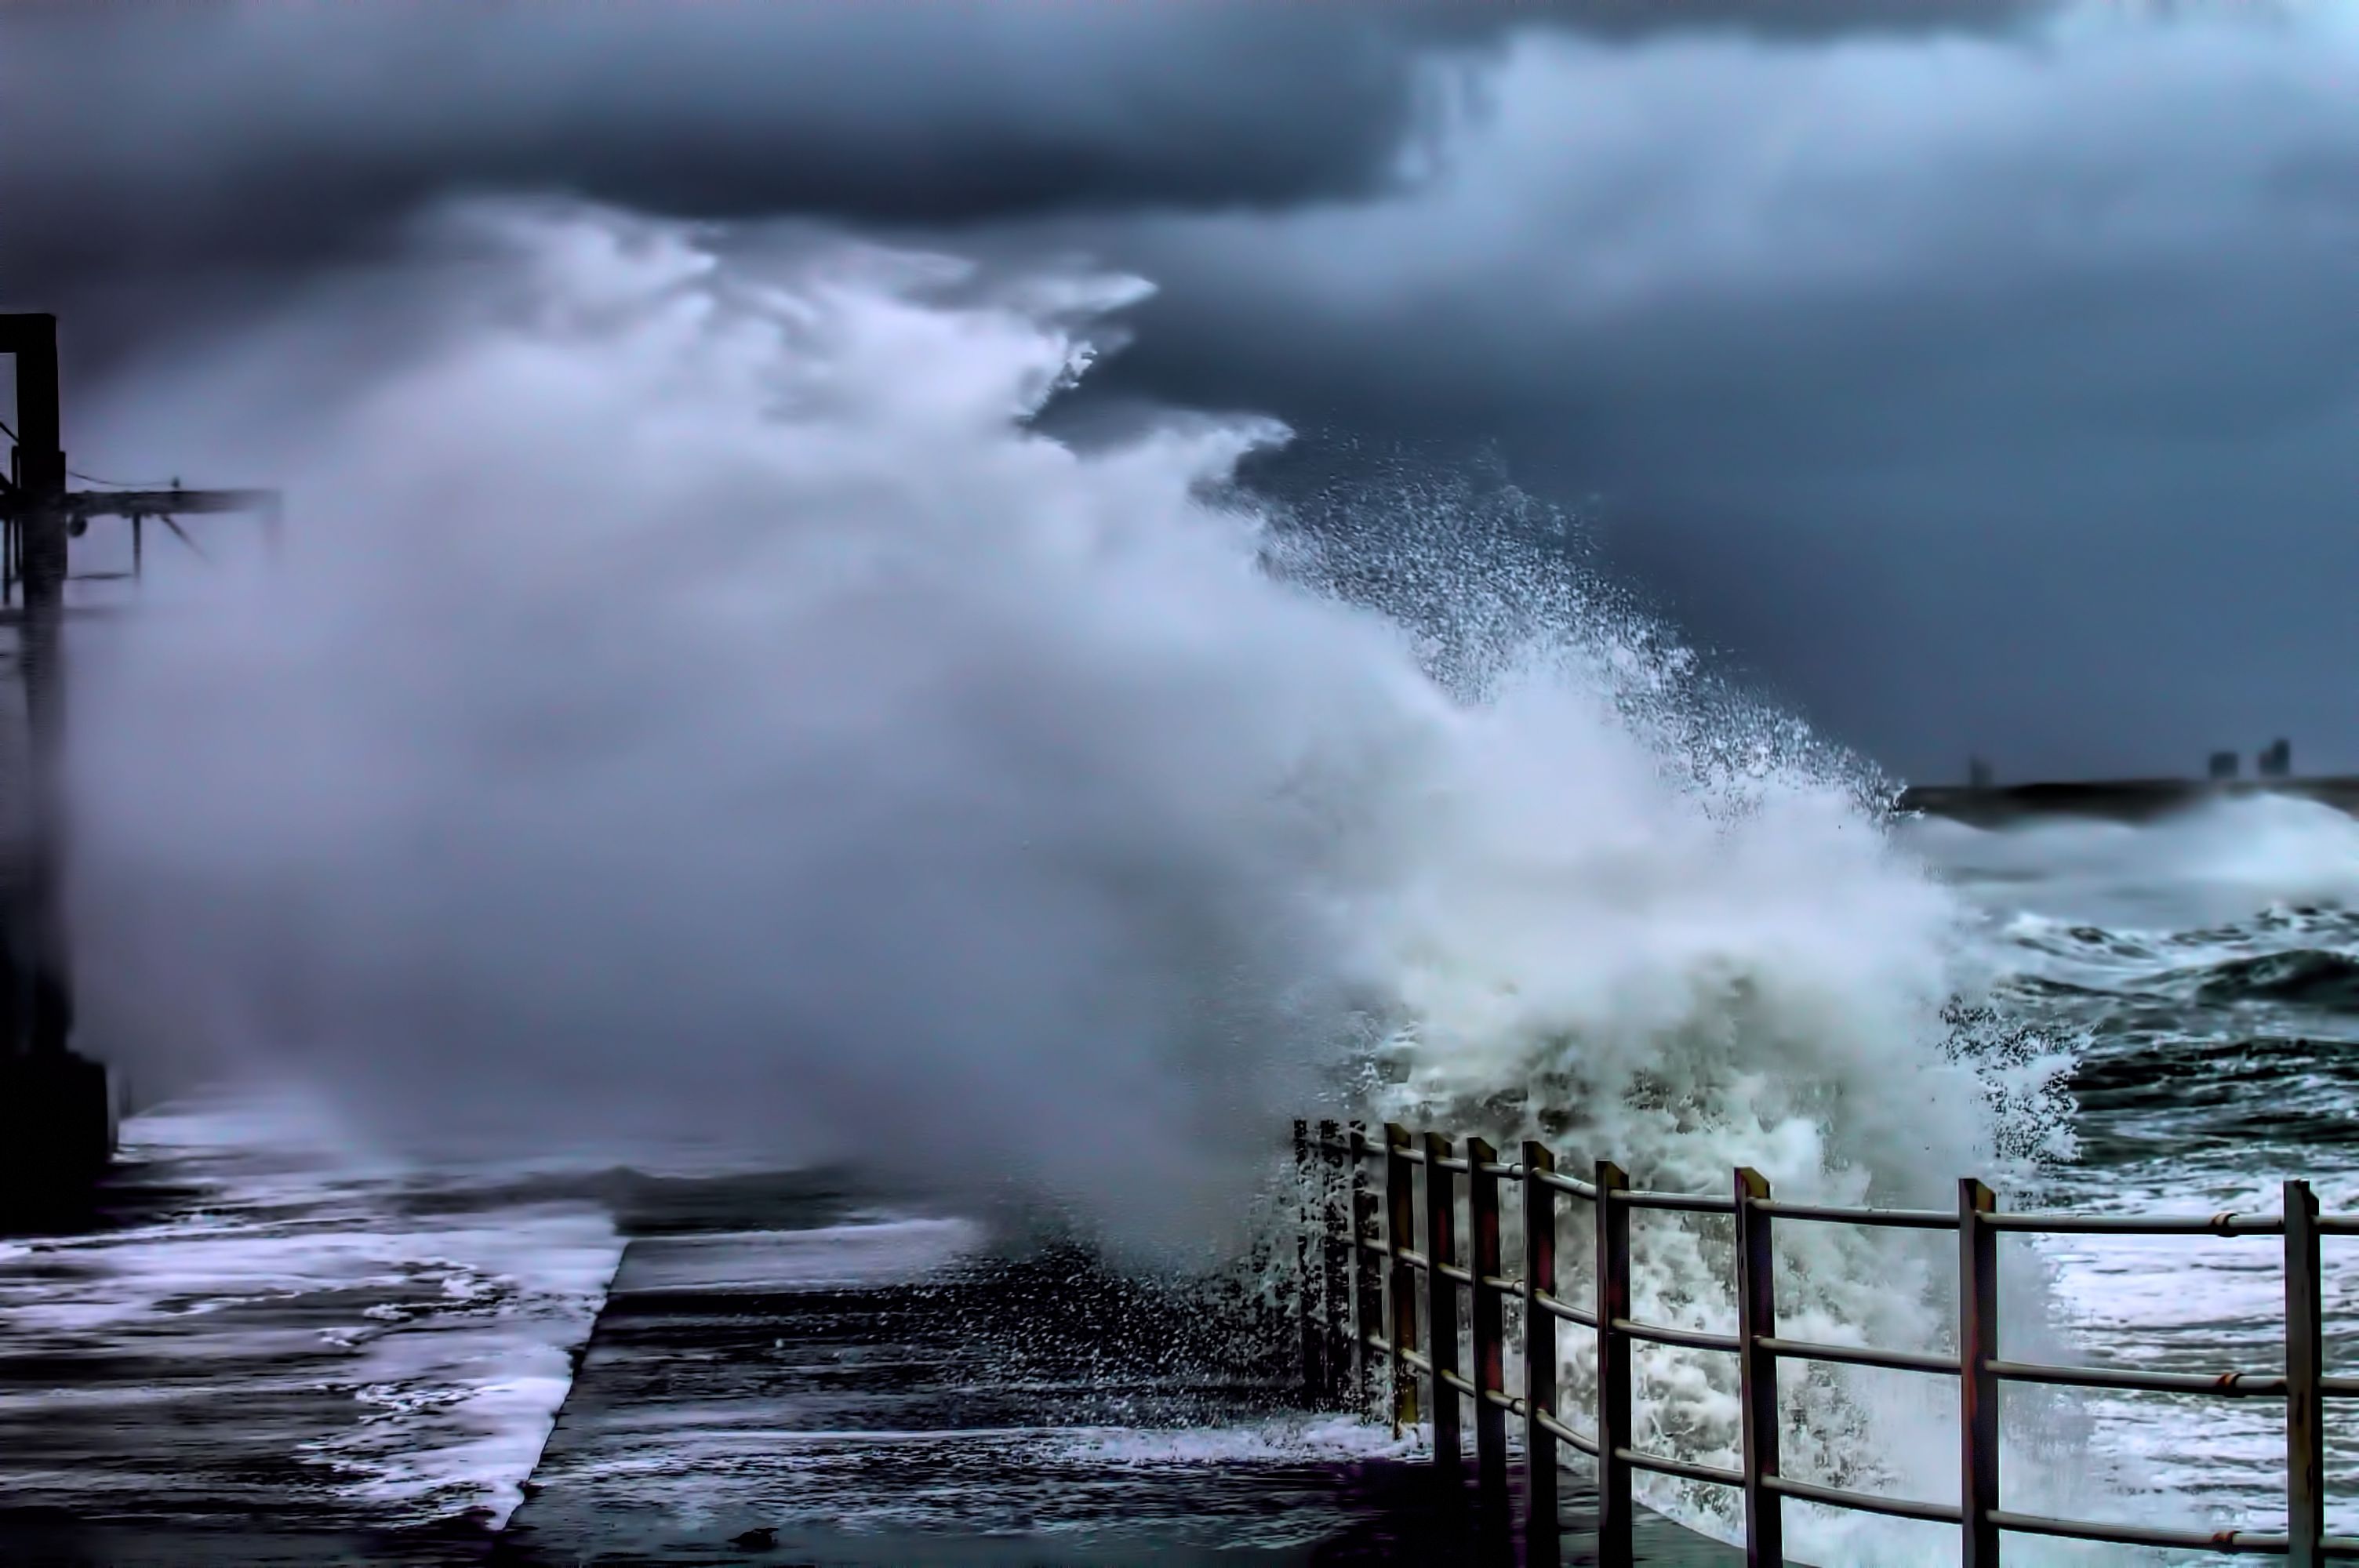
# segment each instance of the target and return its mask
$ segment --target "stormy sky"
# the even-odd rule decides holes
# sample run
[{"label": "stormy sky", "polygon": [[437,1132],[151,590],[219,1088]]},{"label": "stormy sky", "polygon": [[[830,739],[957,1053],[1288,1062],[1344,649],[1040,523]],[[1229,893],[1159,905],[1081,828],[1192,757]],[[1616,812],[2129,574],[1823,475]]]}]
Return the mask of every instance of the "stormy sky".
[{"label": "stormy sky", "polygon": [[[1025,0],[1018,4],[15,5],[0,15],[0,308],[59,309],[88,388],[193,324],[228,330],[303,277],[377,254],[421,207],[460,191],[560,191],[691,218],[810,217],[995,254],[1087,254],[1156,280],[1113,389],[1190,405],[1272,412],[1302,428],[1496,452],[1516,480],[1588,515],[1608,560],[1708,645],[1843,739],[1913,777],[1951,777],[1975,750],[2010,776],[2192,770],[2205,750],[2290,736],[2306,767],[2359,767],[2359,15],[2323,6],[1948,5],[1870,0],[1446,6]],[[81,450],[84,465],[202,470],[202,453]]]}]

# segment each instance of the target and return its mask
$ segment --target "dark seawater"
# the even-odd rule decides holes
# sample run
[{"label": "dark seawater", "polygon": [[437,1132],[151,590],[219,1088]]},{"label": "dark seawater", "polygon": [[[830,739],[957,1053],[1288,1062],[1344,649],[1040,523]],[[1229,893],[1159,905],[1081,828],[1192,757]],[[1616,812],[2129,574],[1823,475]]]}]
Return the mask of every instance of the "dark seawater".
[{"label": "dark seawater", "polygon": [[[2046,1202],[2110,1212],[2277,1211],[2286,1177],[2310,1179],[2326,1210],[2359,1211],[2359,821],[2308,802],[2256,797],[2140,827],[2059,821],[1986,832],[1929,820],[1904,834],[1981,912],[2002,1010],[2040,1026],[2074,1053],[2077,1157],[2055,1169]],[[2274,1370],[2283,1367],[2281,1252],[2274,1239],[2056,1238],[2039,1243],[2074,1342],[2089,1361],[2176,1370]],[[2283,1408],[2266,1402],[2114,1393],[2089,1397],[2096,1443],[2125,1458],[2135,1485],[2178,1506],[2192,1503],[2220,1525],[2283,1528]],[[2359,1248],[2332,1237],[2323,1242],[2330,1371],[2359,1367]],[[2330,1529],[2359,1530],[2359,1428],[2329,1411]]]}]

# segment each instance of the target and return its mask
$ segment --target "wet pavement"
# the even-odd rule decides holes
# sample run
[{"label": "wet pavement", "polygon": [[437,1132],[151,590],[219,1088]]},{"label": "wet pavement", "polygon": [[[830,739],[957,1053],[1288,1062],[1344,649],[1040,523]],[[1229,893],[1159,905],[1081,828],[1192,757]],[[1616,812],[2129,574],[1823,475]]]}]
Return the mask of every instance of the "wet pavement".
[{"label": "wet pavement", "polygon": [[[1106,1271],[1086,1249],[993,1217],[954,1214],[829,1173],[704,1176],[353,1169],[279,1119],[212,1112],[145,1123],[101,1213],[51,1234],[0,1240],[0,1563],[74,1565],[803,1563],[983,1565],[1258,1561],[1297,1563],[1518,1562],[1513,1518],[1438,1485],[1427,1461],[1376,1425],[1297,1410],[1287,1325],[1245,1293]],[[1650,1519],[1641,1562],[1731,1563],[1736,1554]],[[1589,1495],[1566,1476],[1564,1561],[1591,1561]]]}]

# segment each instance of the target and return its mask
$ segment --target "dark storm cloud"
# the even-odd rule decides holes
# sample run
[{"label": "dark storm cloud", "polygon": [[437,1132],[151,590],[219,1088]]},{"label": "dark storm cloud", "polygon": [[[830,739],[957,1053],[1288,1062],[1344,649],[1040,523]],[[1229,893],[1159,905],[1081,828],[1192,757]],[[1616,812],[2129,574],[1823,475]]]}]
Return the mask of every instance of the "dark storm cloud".
[{"label": "dark storm cloud", "polygon": [[980,4],[429,5],[16,6],[0,13],[0,284],[20,289],[82,272],[298,260],[365,238],[428,196],[477,187],[554,189],[676,215],[733,217],[798,211],[862,220],[949,222],[1079,208],[1261,206],[1364,195],[1386,186],[1448,94],[1443,68],[1477,59],[1514,29],[1554,22],[1615,33],[1737,25],[1815,37],[1851,27],[1988,23],[2012,8],[1889,0],[1791,0],[1773,5],[1593,3],[1573,6],[1172,3]]},{"label": "dark storm cloud", "polygon": [[2350,30],[2329,11],[2142,12],[1899,4],[1596,4],[1575,7],[1257,5],[257,6],[0,11],[0,297],[71,309],[79,351],[188,319],[192,300],[247,305],[288,275],[375,241],[436,195],[483,188],[560,190],[685,216],[819,215],[986,250],[1082,249],[1137,268],[1161,285],[1117,387],[1366,431],[1500,444],[1522,479],[1567,500],[1599,494],[1612,559],[1641,575],[1695,631],[1846,736],[1917,773],[1948,773],[1974,747],[2014,773],[2180,767],[2205,749],[2293,732],[2310,761],[2359,763],[2359,714],[2334,673],[2357,654],[2332,586],[2359,575],[2351,383],[2359,351],[2359,117]]}]

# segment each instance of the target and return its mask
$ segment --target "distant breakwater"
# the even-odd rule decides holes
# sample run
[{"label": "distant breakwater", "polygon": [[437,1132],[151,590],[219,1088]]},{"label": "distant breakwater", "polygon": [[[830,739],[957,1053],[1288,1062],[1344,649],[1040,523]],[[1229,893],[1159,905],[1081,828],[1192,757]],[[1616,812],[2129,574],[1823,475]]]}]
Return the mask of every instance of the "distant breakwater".
[{"label": "distant breakwater", "polygon": [[2038,783],[2007,785],[1982,784],[1910,786],[1901,791],[1893,802],[1896,811],[1941,816],[1977,826],[2000,826],[2044,816],[2091,818],[2132,822],[2147,821],[2221,800],[2270,795],[2309,799],[2359,816],[2359,774],[2311,778],[2212,779],[2158,778]]}]

